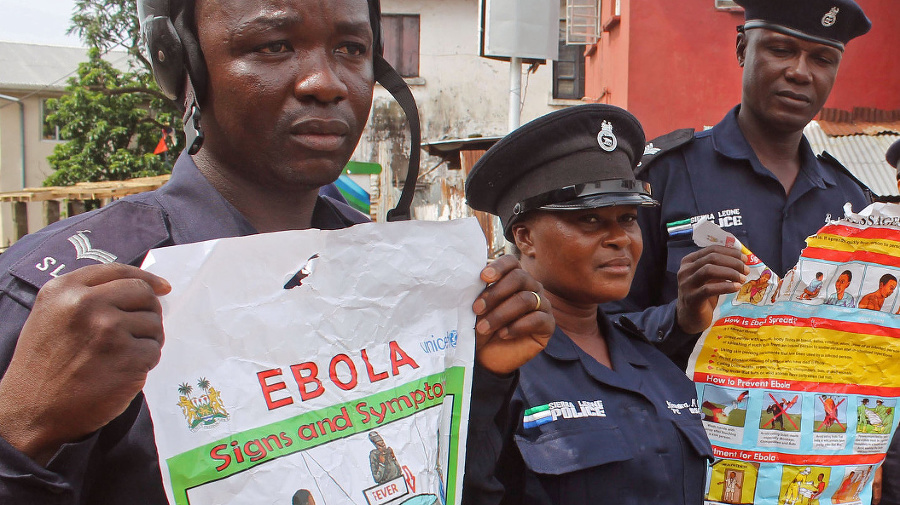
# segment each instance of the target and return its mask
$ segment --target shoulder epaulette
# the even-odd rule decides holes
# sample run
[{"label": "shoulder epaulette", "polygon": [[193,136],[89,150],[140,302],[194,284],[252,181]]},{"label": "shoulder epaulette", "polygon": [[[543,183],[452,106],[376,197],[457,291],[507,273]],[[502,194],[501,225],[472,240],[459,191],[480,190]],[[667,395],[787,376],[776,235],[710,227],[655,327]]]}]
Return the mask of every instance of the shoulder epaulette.
[{"label": "shoulder epaulette", "polygon": [[53,278],[88,265],[116,262],[134,264],[141,260],[148,250],[164,244],[170,237],[167,221],[161,209],[147,204],[120,200],[91,213],[75,216],[36,233],[39,243],[12,264],[9,270],[12,275],[38,288]]},{"label": "shoulder epaulette", "polygon": [[652,162],[663,154],[681,147],[693,141],[695,129],[690,128],[686,128],[673,131],[658,137],[647,143],[641,161],[635,170],[635,176],[638,177],[646,170]]},{"label": "shoulder epaulette", "polygon": [[621,316],[613,322],[613,325],[617,327],[627,335],[640,341],[649,342],[649,340],[641,329],[630,319],[626,316]]},{"label": "shoulder epaulette", "polygon": [[837,169],[858,185],[863,191],[870,203],[878,198],[884,198],[879,196],[878,196],[864,183],[859,179],[846,167],[832,155],[826,151],[824,151],[816,157],[821,162],[826,163]]}]

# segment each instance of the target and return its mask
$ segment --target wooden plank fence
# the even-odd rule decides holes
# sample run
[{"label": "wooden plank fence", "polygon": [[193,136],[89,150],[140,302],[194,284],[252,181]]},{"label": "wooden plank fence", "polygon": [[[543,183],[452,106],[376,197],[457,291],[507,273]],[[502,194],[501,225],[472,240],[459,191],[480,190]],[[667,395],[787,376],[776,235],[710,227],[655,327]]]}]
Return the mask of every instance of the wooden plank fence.
[{"label": "wooden plank fence", "polygon": [[13,207],[13,219],[16,230],[16,239],[22,238],[28,231],[27,204],[32,203],[43,203],[45,224],[50,224],[59,220],[61,215],[61,203],[66,202],[69,217],[85,212],[85,200],[99,200],[102,206],[121,197],[153,190],[159,188],[169,179],[170,174],[152,177],[138,178],[121,181],[113,181],[78,183],[72,186],[58,186],[34,188],[26,188],[18,191],[0,192],[0,202],[11,202]]}]

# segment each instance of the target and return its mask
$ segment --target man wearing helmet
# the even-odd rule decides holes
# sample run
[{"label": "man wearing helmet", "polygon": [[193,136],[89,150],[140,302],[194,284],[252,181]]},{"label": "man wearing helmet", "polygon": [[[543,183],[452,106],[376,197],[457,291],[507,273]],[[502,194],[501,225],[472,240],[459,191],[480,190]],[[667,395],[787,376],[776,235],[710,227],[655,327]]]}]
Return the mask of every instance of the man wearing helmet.
[{"label": "man wearing helmet", "polygon": [[[179,157],[169,182],[159,190],[123,199],[94,212],[77,216],[25,237],[0,257],[0,437],[0,503],[165,503],[150,419],[141,392],[147,373],[158,362],[164,338],[158,297],[170,291],[169,283],[136,267],[150,248],[279,230],[344,228],[368,220],[350,208],[317,194],[319,186],[334,181],[352,154],[367,119],[376,77],[396,89],[397,79],[378,54],[378,0],[203,0],[191,1],[139,0],[142,27],[157,78],[164,90],[184,107],[189,148]],[[554,330],[548,302],[540,303],[542,288],[509,257],[487,266],[481,276],[490,285],[476,301],[479,373],[508,374],[540,350]]]}]

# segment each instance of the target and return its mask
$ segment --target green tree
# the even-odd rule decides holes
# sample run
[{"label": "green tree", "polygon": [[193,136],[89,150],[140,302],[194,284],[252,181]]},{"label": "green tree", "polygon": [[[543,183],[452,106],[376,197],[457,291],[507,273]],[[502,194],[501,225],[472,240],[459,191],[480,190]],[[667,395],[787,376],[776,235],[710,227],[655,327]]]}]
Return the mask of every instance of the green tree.
[{"label": "green tree", "polygon": [[[69,141],[58,145],[48,160],[56,171],[45,181],[45,185],[69,185],[78,182],[117,180],[169,173],[175,156],[153,154],[166,126],[179,133],[177,144],[182,145],[180,114],[170,100],[164,96],[154,81],[149,62],[141,52],[139,27],[134,0],[77,0],[70,32],[78,35],[88,48],[88,61],[79,64],[78,75],[70,79],[64,97],[48,101],[49,114],[46,121],[52,126],[59,127],[61,136]],[[117,69],[101,57],[113,49],[126,50],[130,57],[130,68],[124,71]],[[170,150],[175,150],[175,144],[170,137],[166,142]]]}]

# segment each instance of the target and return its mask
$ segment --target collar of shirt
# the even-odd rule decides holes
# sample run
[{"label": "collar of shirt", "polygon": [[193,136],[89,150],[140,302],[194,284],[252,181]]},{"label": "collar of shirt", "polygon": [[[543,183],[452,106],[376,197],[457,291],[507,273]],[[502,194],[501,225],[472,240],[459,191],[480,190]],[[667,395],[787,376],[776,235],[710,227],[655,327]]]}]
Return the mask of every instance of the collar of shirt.
[{"label": "collar of shirt", "polygon": [[[607,316],[603,311],[598,310],[598,321],[601,332],[605,337],[614,371],[627,364],[639,367],[648,367],[650,363],[646,358],[634,345],[630,338],[613,326]],[[566,333],[557,326],[544,351],[554,359],[565,361],[580,360],[582,352]]]},{"label": "collar of shirt", "polygon": [[[737,105],[715,126],[707,132],[701,132],[698,137],[707,135],[711,136],[714,149],[722,155],[732,159],[747,160],[756,172],[763,176],[774,177],[774,175],[759,162],[758,158],[738,125],[737,117],[741,105]],[[822,169],[816,158],[806,137],[802,135],[799,148],[801,157],[801,167],[800,174],[813,186],[823,189],[827,186],[835,186],[836,182],[832,174]]]},{"label": "collar of shirt", "polygon": [[[186,152],[182,152],[175,164],[170,180],[152,195],[166,212],[170,227],[172,241],[176,244],[190,243],[221,238],[250,235],[258,232],[253,225],[218,192],[201,173],[191,157]],[[335,204],[320,196],[317,200],[312,219],[312,227],[320,229],[337,229],[346,227],[355,221],[342,214]]]}]

